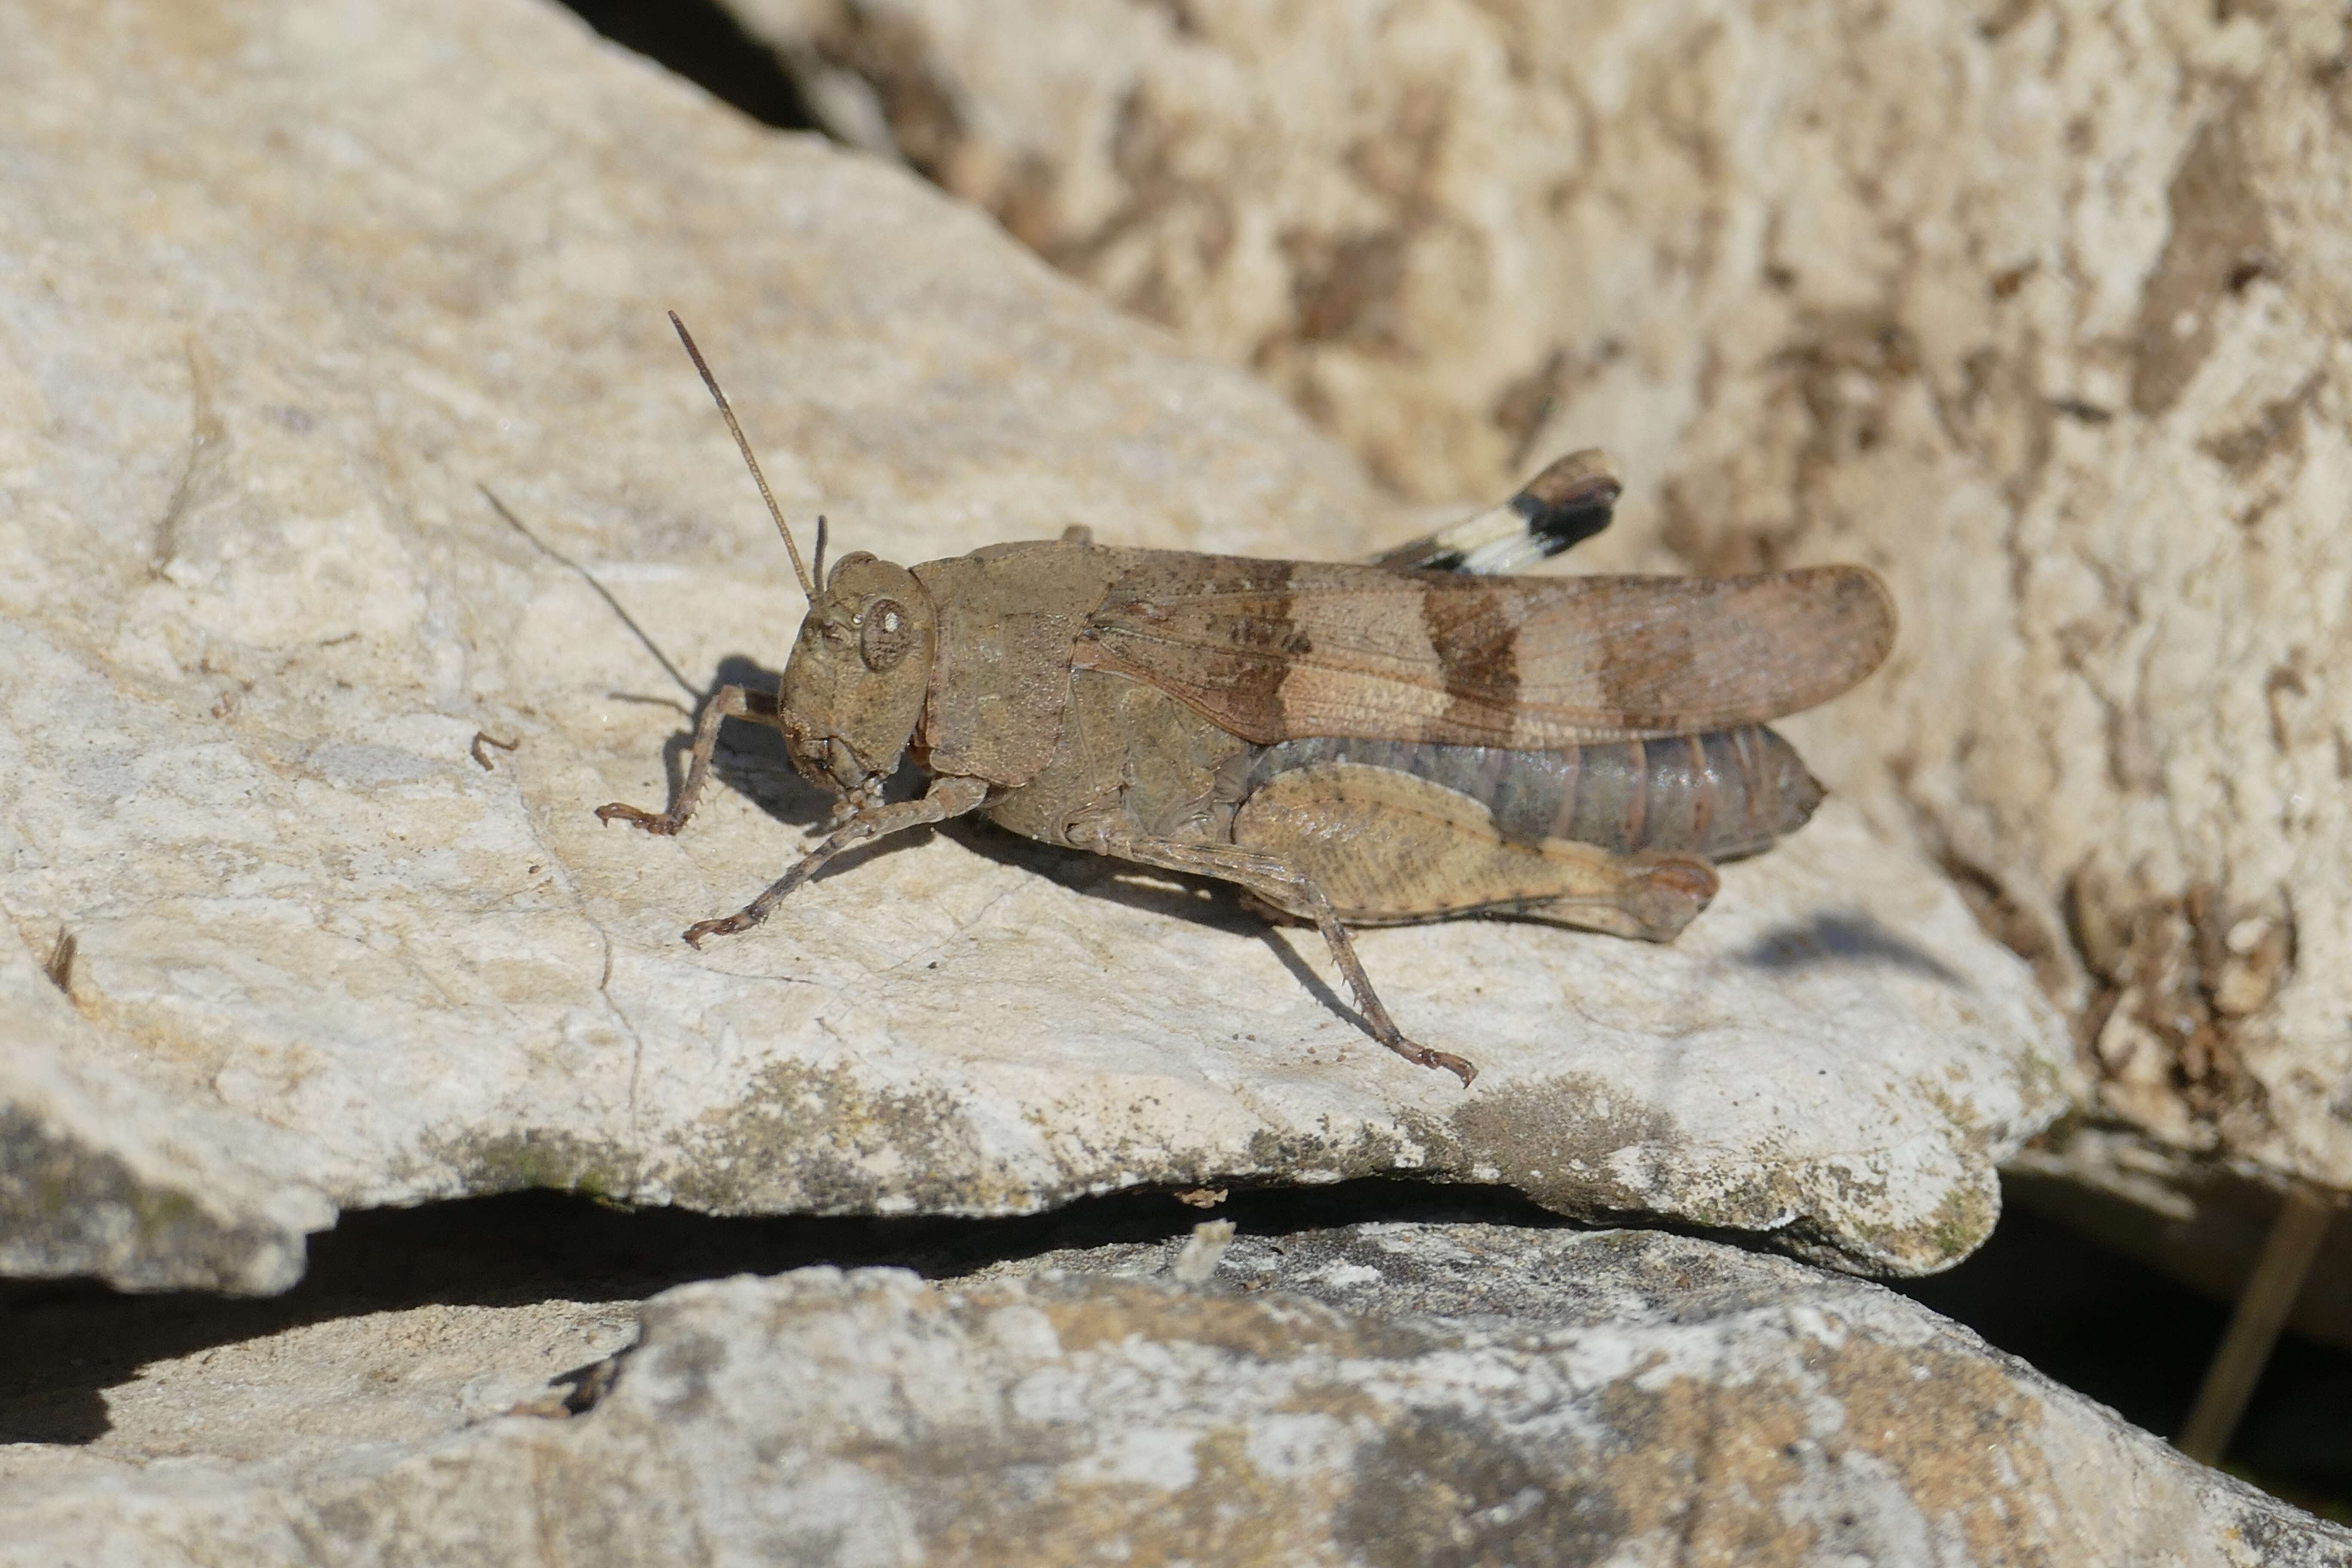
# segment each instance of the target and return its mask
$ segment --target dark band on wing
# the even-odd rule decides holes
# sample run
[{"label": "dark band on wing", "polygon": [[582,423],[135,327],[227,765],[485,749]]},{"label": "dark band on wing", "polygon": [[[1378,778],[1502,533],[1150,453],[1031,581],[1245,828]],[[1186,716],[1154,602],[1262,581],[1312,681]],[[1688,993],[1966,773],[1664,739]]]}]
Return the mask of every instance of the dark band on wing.
[{"label": "dark band on wing", "polygon": [[1257,584],[1266,592],[1267,611],[1236,617],[1231,622],[1235,647],[1265,658],[1236,663],[1232,689],[1235,701],[1245,710],[1280,711],[1281,689],[1296,670],[1294,661],[1312,652],[1312,639],[1284,613],[1293,601],[1279,592],[1289,581],[1291,562],[1267,562]]},{"label": "dark band on wing", "polygon": [[1429,643],[1440,660],[1442,685],[1450,700],[1445,721],[1465,730],[1508,723],[1519,691],[1516,626],[1500,595],[1493,592],[1458,591],[1423,595],[1421,615]]},{"label": "dark band on wing", "polygon": [[1074,660],[1156,684],[1232,733],[1262,744],[1313,734],[1538,748],[1727,730],[1811,707],[1853,686],[1884,658],[1894,634],[1893,605],[1874,575],[1858,567],[1819,567],[1745,579],[1478,577],[1235,558],[1139,558],[1081,632]]}]

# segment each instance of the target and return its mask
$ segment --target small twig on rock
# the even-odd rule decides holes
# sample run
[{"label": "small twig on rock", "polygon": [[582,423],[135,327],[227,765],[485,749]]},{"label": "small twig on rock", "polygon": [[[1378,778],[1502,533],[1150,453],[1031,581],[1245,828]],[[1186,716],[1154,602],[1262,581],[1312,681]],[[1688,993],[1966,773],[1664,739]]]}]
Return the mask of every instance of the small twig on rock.
[{"label": "small twig on rock", "polygon": [[2334,1204],[2298,1184],[2290,1186],[2257,1264],[2247,1281],[2176,1445],[2184,1455],[2210,1466],[2222,1458],[2335,1215]]},{"label": "small twig on rock", "polygon": [[1171,1275],[1178,1282],[1188,1285],[1202,1285],[1213,1275],[1234,1237],[1235,1227],[1232,1220],[1204,1221],[1195,1226],[1172,1265]]},{"label": "small twig on rock", "polygon": [[76,938],[62,925],[43,969],[50,980],[62,992],[70,996],[72,973],[78,945]]}]

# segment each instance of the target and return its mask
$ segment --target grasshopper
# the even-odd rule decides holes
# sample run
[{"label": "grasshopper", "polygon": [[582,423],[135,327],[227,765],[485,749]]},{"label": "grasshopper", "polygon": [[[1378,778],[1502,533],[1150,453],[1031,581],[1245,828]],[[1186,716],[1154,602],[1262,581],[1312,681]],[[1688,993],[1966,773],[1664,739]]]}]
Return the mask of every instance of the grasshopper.
[{"label": "grasshopper", "polygon": [[[1055,542],[1006,542],[908,568],[855,552],[824,573],[824,520],[810,573],[719,384],[675,314],[670,319],[728,424],[786,545],[809,607],[775,695],[728,684],[704,706],[677,800],[660,814],[614,802],[596,813],[665,836],[681,829],[704,786],[720,723],[737,717],[777,727],[798,773],[838,795],[834,831],[741,911],[691,926],[688,943],[752,928],[832,858],[857,844],[973,813],[1031,839],[1234,884],[1262,908],[1318,928],[1372,1037],[1412,1062],[1474,1079],[1472,1062],[1409,1039],[1390,1017],[1357,957],[1349,927],[1506,914],[1662,942],[1676,936],[1717,891],[1714,863],[1763,850],[1806,821],[1823,794],[1792,748],[1762,722],[1828,700],[1866,678],[1891,648],[1895,617],[1885,586],[1865,567],[1825,566],[1735,578],[1492,575],[1598,532],[1620,490],[1597,452],[1556,462],[1504,507],[1363,563],[1323,563],[1099,546],[1079,529]],[[908,756],[931,776],[919,799],[887,802],[882,789]]]}]

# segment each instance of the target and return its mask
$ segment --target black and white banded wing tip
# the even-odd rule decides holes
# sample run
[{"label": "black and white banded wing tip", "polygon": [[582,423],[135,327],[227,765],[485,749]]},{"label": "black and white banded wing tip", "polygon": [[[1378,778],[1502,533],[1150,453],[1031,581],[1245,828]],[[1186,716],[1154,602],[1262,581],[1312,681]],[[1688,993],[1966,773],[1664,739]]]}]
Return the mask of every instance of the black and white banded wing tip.
[{"label": "black and white banded wing tip", "polygon": [[1606,453],[1595,447],[1572,453],[1550,464],[1506,502],[1453,526],[1375,555],[1372,564],[1405,570],[1435,570],[1476,574],[1505,574],[1519,572],[1606,529],[1622,487]]}]

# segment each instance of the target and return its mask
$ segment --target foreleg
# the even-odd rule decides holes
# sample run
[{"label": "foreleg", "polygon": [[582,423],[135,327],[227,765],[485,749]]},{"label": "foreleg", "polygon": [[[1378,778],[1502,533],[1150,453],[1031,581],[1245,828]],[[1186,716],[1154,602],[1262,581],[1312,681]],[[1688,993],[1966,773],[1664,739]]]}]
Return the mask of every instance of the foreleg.
[{"label": "foreleg", "polygon": [[667,811],[657,814],[620,803],[606,804],[594,813],[605,824],[616,819],[627,821],[652,834],[675,836],[689,817],[704,786],[719,727],[729,717],[742,717],[772,723],[778,711],[775,695],[731,684],[721,688],[705,705],[697,726],[688,772],[675,801]]}]

